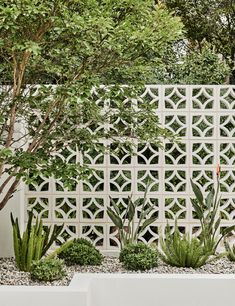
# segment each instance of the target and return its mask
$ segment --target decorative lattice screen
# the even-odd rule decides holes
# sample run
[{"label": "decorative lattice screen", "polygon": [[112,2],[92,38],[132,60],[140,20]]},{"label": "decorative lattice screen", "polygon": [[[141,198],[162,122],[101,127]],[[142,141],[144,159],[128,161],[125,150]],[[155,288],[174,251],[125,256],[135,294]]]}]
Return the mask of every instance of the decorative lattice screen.
[{"label": "decorative lattice screen", "polygon": [[[64,189],[62,184],[51,179],[47,180],[42,178],[37,186],[30,186],[25,194],[28,209],[34,208],[43,216],[46,224],[64,223],[65,227],[60,241],[71,237],[82,236],[92,239],[102,250],[116,250],[118,245],[117,233],[106,213],[106,208],[109,204],[109,195],[120,205],[126,205],[127,196],[132,193],[134,198],[143,197],[147,181],[151,181],[150,189],[148,195],[148,202],[155,203],[156,209],[151,213],[158,216],[157,222],[146,229],[141,237],[141,241],[152,242],[158,241],[159,235],[164,229],[167,221],[173,225],[176,216],[182,231],[187,231],[191,233],[198,233],[199,223],[195,218],[190,201],[192,194],[189,181],[191,177],[202,186],[205,192],[215,181],[215,170],[217,162],[222,165],[221,181],[222,199],[221,213],[222,219],[222,226],[234,224],[235,212],[235,94],[235,86],[165,86],[148,85],[141,98],[148,103],[154,103],[157,109],[156,113],[163,125],[181,136],[181,143],[175,144],[164,141],[165,151],[160,150],[152,145],[138,145],[137,155],[131,156],[127,153],[120,155],[104,156],[89,152],[85,158],[87,163],[98,170],[87,182],[80,182],[70,193]],[[69,162],[82,159],[75,148],[68,148],[62,157]]]}]

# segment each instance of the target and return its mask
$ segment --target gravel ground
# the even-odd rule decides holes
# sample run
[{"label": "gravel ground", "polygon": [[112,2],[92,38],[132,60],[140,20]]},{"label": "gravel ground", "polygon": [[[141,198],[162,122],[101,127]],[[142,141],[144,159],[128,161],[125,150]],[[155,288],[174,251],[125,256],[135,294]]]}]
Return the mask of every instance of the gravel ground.
[{"label": "gravel ground", "polygon": [[[13,258],[5,259],[0,259],[0,285],[47,285],[51,286],[60,285],[69,285],[73,275],[75,272],[82,273],[137,273],[125,270],[119,262],[117,258],[113,257],[105,257],[102,266],[89,266],[83,267],[79,266],[67,267],[67,276],[63,279],[59,281],[49,282],[36,282],[31,280],[29,273],[25,272],[20,272],[16,267]],[[143,272],[136,272],[139,273],[168,273],[187,274],[191,273],[224,274],[235,274],[235,263],[230,262],[225,258],[220,258],[197,269],[187,268],[182,268],[172,267],[159,262],[159,266],[153,269]]]}]

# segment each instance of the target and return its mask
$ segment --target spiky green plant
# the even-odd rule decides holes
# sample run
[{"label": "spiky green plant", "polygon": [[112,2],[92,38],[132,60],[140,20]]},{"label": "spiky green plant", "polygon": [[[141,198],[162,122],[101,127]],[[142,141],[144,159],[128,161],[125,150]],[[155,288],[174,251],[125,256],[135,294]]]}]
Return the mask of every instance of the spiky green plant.
[{"label": "spiky green plant", "polygon": [[37,217],[35,223],[34,222],[33,212],[31,210],[28,215],[28,220],[26,228],[22,236],[21,235],[19,227],[18,218],[14,219],[11,213],[11,220],[13,231],[13,237],[15,258],[16,264],[20,271],[30,271],[31,266],[33,261],[41,259],[46,253],[62,231],[63,226],[54,225],[53,229],[50,227],[44,227],[43,224],[42,219]]},{"label": "spiky green plant", "polygon": [[201,227],[201,233],[200,238],[204,246],[205,252],[210,252],[211,254],[215,254],[217,248],[221,240],[228,234],[235,229],[235,225],[226,228],[222,230],[222,231],[219,237],[218,232],[220,227],[221,219],[219,210],[220,208],[220,203],[221,197],[219,197],[220,188],[220,184],[219,180],[220,176],[220,168],[218,165],[216,174],[217,178],[217,182],[216,189],[212,188],[205,199],[204,199],[203,195],[201,191],[195,183],[191,180],[192,189],[197,199],[191,199],[192,205],[195,211],[197,217],[200,221]]},{"label": "spiky green plant", "polygon": [[235,245],[234,243],[231,247],[230,244],[226,241],[224,241],[224,244],[226,252],[227,258],[231,261],[235,262]]},{"label": "spiky green plant", "polygon": [[[153,211],[155,205],[150,206],[146,204],[147,200],[147,193],[148,189],[147,187],[144,196],[142,204],[140,199],[135,200],[137,201],[132,201],[131,197],[128,197],[127,207],[125,209],[123,213],[113,199],[111,197],[110,199],[113,207],[108,207],[107,210],[108,215],[114,224],[118,229],[120,242],[121,246],[121,249],[128,244],[137,243],[139,235],[144,229],[155,221],[158,218],[154,216],[148,218],[147,216]],[[135,228],[135,217],[137,214],[137,210],[140,205],[140,214],[139,214],[137,226]]]},{"label": "spiky green plant", "polygon": [[159,257],[166,263],[172,266],[181,267],[187,267],[198,268],[206,263],[210,255],[209,253],[204,253],[204,249],[202,244],[201,244],[200,240],[195,237],[191,238],[187,234],[181,235],[177,225],[176,226],[174,232],[172,233],[169,225],[167,225],[165,233],[165,240],[161,236],[160,241],[161,251],[159,251]]}]

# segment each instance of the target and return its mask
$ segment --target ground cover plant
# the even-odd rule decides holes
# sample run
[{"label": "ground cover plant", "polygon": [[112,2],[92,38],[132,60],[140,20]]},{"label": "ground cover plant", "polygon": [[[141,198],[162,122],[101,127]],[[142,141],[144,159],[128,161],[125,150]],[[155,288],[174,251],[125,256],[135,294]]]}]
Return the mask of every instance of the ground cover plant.
[{"label": "ground cover plant", "polygon": [[57,259],[59,258],[51,259],[46,258],[36,261],[34,261],[31,267],[30,274],[31,278],[34,280],[50,282],[52,281],[61,279],[66,276],[66,274],[63,260]]},{"label": "ground cover plant", "polygon": [[140,242],[136,243],[131,243],[126,245],[121,251],[119,257],[120,262],[122,262],[123,266],[128,270],[136,270],[134,271],[140,270],[145,271],[143,270],[148,270],[157,266],[158,264],[157,259],[158,261],[158,255],[155,247],[152,247]]},{"label": "ground cover plant", "polygon": [[66,265],[82,265],[80,266],[89,265],[99,265],[102,263],[103,257],[99,250],[95,248],[91,242],[87,240],[82,238],[77,238],[79,239],[74,239],[72,243],[58,254],[59,259],[63,259]]}]

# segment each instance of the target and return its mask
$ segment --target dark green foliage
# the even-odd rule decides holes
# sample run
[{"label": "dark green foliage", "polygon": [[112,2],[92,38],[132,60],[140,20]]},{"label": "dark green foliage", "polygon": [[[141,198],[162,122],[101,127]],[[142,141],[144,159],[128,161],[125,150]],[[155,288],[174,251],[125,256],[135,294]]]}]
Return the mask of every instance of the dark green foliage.
[{"label": "dark green foliage", "polygon": [[32,261],[41,259],[43,255],[44,256],[51,246],[56,240],[64,227],[55,225],[52,230],[52,227],[44,227],[41,219],[37,217],[34,226],[33,223],[33,213],[31,210],[29,213],[27,226],[22,236],[21,236],[19,227],[18,218],[14,219],[11,213],[11,221],[13,230],[13,234],[14,248],[16,264],[19,269],[23,271],[30,271]]},{"label": "dark green foliage", "polygon": [[226,249],[227,254],[227,258],[231,261],[235,262],[235,245],[234,243],[231,247],[230,244],[226,241],[224,241],[225,251]]},{"label": "dark green foliage", "polygon": [[38,261],[34,261],[32,265],[30,273],[31,277],[33,280],[46,281],[52,281],[62,279],[66,274],[63,260],[57,259],[50,259],[46,258]]},{"label": "dark green foliage", "polygon": [[120,262],[122,262],[125,268],[129,270],[140,270],[145,271],[143,270],[148,270],[157,266],[157,261],[158,257],[156,249],[154,249],[149,246],[142,243],[131,244],[127,245],[121,250],[119,258]]},{"label": "dark green foliage", "polygon": [[171,233],[170,226],[167,224],[165,236],[165,239],[161,238],[160,241],[161,251],[159,251],[159,257],[166,263],[172,266],[181,267],[188,267],[197,268],[205,264],[208,259],[210,254],[204,252],[204,249],[199,239],[195,238],[196,237],[191,238],[185,234],[181,236],[178,227],[176,226],[174,233]]},{"label": "dark green foliage", "polygon": [[[137,199],[136,201],[132,201],[131,197],[128,197],[127,207],[126,205],[124,212],[120,210],[115,201],[111,199],[111,203],[113,207],[108,207],[107,210],[108,215],[114,224],[118,229],[119,233],[119,237],[121,245],[121,248],[130,243],[136,243],[138,239],[139,234],[148,226],[154,222],[158,218],[154,216],[148,217],[148,216],[153,210],[155,206],[150,204],[150,207],[147,203],[147,195],[148,187],[146,190],[141,204],[141,199]],[[137,211],[139,207],[140,209],[139,221],[137,227],[134,227],[135,218],[137,215]]]},{"label": "dark green foliage", "polygon": [[221,234],[218,238],[218,232],[220,228],[221,219],[219,211],[220,205],[220,201],[219,192],[220,190],[219,175],[217,175],[217,182],[216,191],[213,187],[211,191],[210,191],[205,199],[204,199],[203,195],[201,191],[195,183],[191,180],[192,189],[197,199],[191,199],[192,205],[195,211],[197,217],[200,221],[201,227],[201,232],[200,239],[203,245],[205,252],[210,252],[208,253],[214,254],[221,240],[228,234],[235,229],[235,225],[225,228]]},{"label": "dark green foliage", "polygon": [[82,238],[78,238],[73,241],[67,248],[60,253],[58,255],[59,258],[64,259],[66,265],[82,265],[80,266],[89,265],[99,265],[102,263],[103,257],[99,250],[98,250],[93,246],[91,242],[87,240]]},{"label": "dark green foliage", "polygon": [[[196,51],[201,52],[202,46],[204,42],[210,43],[212,45],[212,49],[218,54],[222,54],[225,60],[234,68],[235,42],[234,38],[235,20],[235,16],[234,1],[222,0],[205,0],[201,1],[189,0],[163,0],[167,7],[173,11],[179,16],[184,24],[186,32],[186,36],[190,43],[190,47]],[[204,15],[208,18],[203,18]]]}]

